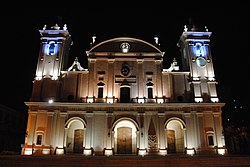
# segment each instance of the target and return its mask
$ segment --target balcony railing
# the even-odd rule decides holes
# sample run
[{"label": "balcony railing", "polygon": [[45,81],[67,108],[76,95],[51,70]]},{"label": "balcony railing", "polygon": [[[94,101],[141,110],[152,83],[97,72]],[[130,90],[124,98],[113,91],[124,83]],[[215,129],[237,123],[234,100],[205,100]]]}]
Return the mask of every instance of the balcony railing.
[{"label": "balcony railing", "polygon": [[119,99],[118,101],[118,98],[112,97],[99,98],[93,97],[87,97],[89,96],[80,98],[81,100],[81,102],[86,103],[118,103]]},{"label": "balcony railing", "polygon": [[132,103],[166,103],[170,101],[170,99],[165,97],[161,97],[149,98],[143,97],[145,98],[140,98],[136,97],[138,98],[132,98]]},{"label": "balcony railing", "polygon": [[[93,97],[89,97],[88,96],[80,98],[81,102],[86,103],[120,103],[118,98],[112,97],[99,98]],[[131,98],[130,101],[132,103],[166,103],[170,102],[170,99],[165,97],[145,98],[147,97],[141,98],[135,97],[137,98]]]}]

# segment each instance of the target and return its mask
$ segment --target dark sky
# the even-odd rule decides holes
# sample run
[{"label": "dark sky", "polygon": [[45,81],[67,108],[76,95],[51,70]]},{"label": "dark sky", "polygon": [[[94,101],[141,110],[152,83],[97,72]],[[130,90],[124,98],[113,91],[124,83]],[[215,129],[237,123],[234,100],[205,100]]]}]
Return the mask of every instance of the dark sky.
[{"label": "dark sky", "polygon": [[81,8],[52,8],[27,10],[23,11],[19,10],[8,13],[2,13],[0,17],[1,21],[1,72],[1,78],[0,103],[18,110],[26,110],[24,103],[30,99],[32,87],[32,82],[35,76],[36,66],[39,50],[40,38],[39,29],[42,29],[44,24],[51,26],[57,23],[62,25],[66,23],[74,43],[70,51],[70,59],[72,63],[76,56],[84,67],[86,63],[86,56],[85,51],[89,50],[89,44],[94,33],[97,37],[97,42],[107,39],[124,35],[139,38],[150,42],[154,42],[153,36],[158,35],[161,46],[161,50],[165,52],[165,66],[168,67],[174,57],[180,60],[180,54],[179,49],[176,45],[185,25],[188,25],[191,21],[198,25],[207,26],[212,33],[210,45],[213,59],[216,78],[218,82],[218,87],[222,93],[222,96],[229,94],[232,98],[237,97],[250,103],[248,83],[250,67],[250,62],[249,43],[250,39],[249,18],[247,18],[247,11],[238,9],[222,8],[173,8],[162,5],[148,5],[132,4],[130,0],[130,5],[123,6],[117,3],[115,7],[107,5],[98,8],[95,6],[84,6]]}]

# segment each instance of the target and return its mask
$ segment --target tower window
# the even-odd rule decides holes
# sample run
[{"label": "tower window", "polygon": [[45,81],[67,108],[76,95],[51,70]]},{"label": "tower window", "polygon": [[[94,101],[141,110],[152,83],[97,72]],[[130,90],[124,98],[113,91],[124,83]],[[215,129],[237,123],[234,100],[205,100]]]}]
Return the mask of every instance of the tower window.
[{"label": "tower window", "polygon": [[50,44],[49,49],[49,55],[53,55],[54,54],[54,50],[55,46],[52,42],[52,44]]},{"label": "tower window", "polygon": [[48,45],[46,46],[48,46],[47,50],[47,54],[50,55],[55,55],[56,53],[56,43],[54,41],[50,41]]}]

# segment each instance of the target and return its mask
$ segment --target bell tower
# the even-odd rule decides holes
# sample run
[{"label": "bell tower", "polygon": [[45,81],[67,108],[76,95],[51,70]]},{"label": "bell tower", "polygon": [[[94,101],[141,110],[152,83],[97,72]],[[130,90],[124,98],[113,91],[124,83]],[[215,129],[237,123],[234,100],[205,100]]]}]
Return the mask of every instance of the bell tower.
[{"label": "bell tower", "polygon": [[32,94],[31,101],[39,101],[58,100],[59,94],[58,90],[60,86],[59,77],[60,79],[61,71],[67,68],[68,58],[68,54],[70,47],[72,43],[71,36],[68,31],[66,24],[61,28],[56,24],[50,28],[52,29],[47,29],[47,26],[45,25],[42,30],[39,30],[41,36],[40,41],[41,39],[40,46],[39,55],[37,64],[36,75],[33,84],[33,89]]},{"label": "bell tower", "polygon": [[190,29],[186,25],[178,43],[181,53],[183,70],[190,71],[190,84],[192,84],[194,95],[194,102],[218,102],[216,87],[217,81],[216,83],[213,66],[212,56],[210,48],[210,37],[212,33],[208,31],[207,26],[203,29],[199,29],[194,26]]}]

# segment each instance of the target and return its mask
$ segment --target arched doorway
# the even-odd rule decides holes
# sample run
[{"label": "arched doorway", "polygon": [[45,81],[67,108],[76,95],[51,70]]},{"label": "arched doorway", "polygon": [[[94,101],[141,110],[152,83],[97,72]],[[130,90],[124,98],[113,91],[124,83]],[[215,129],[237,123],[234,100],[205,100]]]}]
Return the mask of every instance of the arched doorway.
[{"label": "arched doorway", "polygon": [[184,153],[185,149],[184,138],[184,125],[183,121],[178,118],[173,118],[169,120],[168,120],[165,127],[166,129],[166,134],[167,150],[169,154],[174,153]]},{"label": "arched doorway", "polygon": [[65,143],[66,153],[82,154],[83,152],[84,143],[85,133],[85,126],[83,121],[81,118],[75,117],[77,118],[71,118],[71,119],[67,121],[65,129]]},{"label": "arched doorway", "polygon": [[124,118],[126,119],[121,119],[117,121],[114,125],[114,153],[117,154],[136,154],[137,148],[136,144],[137,132],[137,127],[134,121],[128,118]]}]

